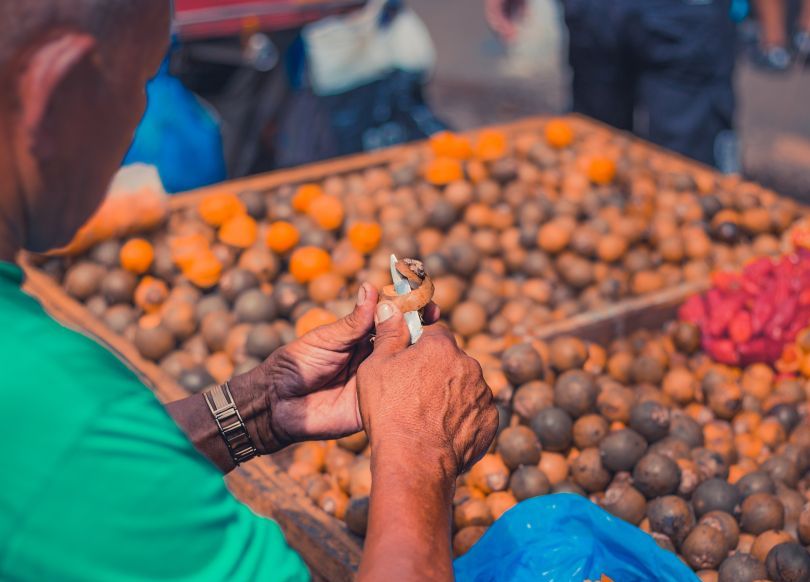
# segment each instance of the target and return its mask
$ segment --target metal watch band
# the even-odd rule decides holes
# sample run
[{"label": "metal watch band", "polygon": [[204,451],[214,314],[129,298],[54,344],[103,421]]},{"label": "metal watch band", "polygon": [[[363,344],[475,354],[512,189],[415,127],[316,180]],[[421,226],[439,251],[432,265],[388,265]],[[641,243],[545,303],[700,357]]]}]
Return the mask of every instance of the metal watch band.
[{"label": "metal watch band", "polygon": [[221,385],[215,386],[204,392],[204,396],[210,410],[216,421],[224,441],[234,462],[238,465],[256,456],[257,451],[231,395],[228,383]]}]

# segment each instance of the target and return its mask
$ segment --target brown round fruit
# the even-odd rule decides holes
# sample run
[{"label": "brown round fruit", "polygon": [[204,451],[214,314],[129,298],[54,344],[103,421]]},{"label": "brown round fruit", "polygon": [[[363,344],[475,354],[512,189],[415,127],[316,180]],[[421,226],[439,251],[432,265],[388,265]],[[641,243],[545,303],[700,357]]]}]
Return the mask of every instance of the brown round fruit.
[{"label": "brown round fruit", "polygon": [[527,426],[518,426],[507,428],[502,431],[498,437],[497,451],[500,455],[507,467],[513,470],[522,465],[536,465],[540,459],[541,448],[537,436]]},{"label": "brown round fruit", "polygon": [[679,496],[669,495],[652,500],[647,506],[647,515],[652,531],[662,533],[668,536],[678,545],[683,541],[694,526],[695,519],[689,504]]},{"label": "brown round fruit", "polygon": [[259,280],[255,274],[245,269],[236,267],[229,270],[223,274],[219,284],[219,290],[222,296],[229,302],[234,302],[243,293],[258,286]]},{"label": "brown round fruit", "polygon": [[150,318],[147,322],[142,320],[137,327],[135,334],[134,343],[141,355],[150,360],[157,361],[169,354],[175,348],[176,342],[174,336],[166,327],[161,324],[159,318],[154,319]]},{"label": "brown round fruit", "polygon": [[130,272],[122,269],[114,269],[107,274],[102,280],[101,285],[101,292],[104,297],[110,304],[123,303],[128,303],[132,301],[133,295],[138,282],[137,277]]},{"label": "brown round fruit", "polygon": [[609,423],[605,418],[597,414],[587,414],[577,419],[573,426],[573,438],[575,446],[581,450],[590,447],[597,447],[599,443],[609,432]]},{"label": "brown round fruit", "polygon": [[486,494],[496,491],[504,490],[507,487],[510,475],[509,470],[499,455],[491,454],[487,454],[473,466],[468,475],[468,483],[474,486]]},{"label": "brown round fruit", "polygon": [[634,487],[626,483],[620,483],[608,487],[603,498],[600,503],[603,508],[612,514],[632,524],[637,525],[644,519],[646,512],[646,501],[643,495]]},{"label": "brown round fruit", "polygon": [[793,542],[788,542],[777,545],[771,549],[766,558],[765,564],[769,578],[774,582],[802,582],[810,580],[810,553],[800,544]]},{"label": "brown round fruit", "polygon": [[750,554],[741,552],[737,552],[724,560],[719,569],[718,582],[755,582],[766,578],[767,574],[764,564]]},{"label": "brown round fruit", "polygon": [[493,522],[493,516],[489,506],[484,499],[479,499],[473,498],[455,507],[453,518],[455,529],[462,529],[473,525],[488,526]]},{"label": "brown round fruit", "polygon": [[727,552],[736,548],[739,542],[740,530],[736,519],[731,515],[727,513],[719,511],[713,511],[706,514],[699,520],[699,524],[705,524],[716,529],[722,533],[724,538]]},{"label": "brown round fruit", "polygon": [[595,409],[598,391],[592,375],[580,370],[568,370],[558,377],[554,387],[555,403],[573,417],[577,418]]},{"label": "brown round fruit", "polygon": [[211,352],[220,351],[224,349],[227,335],[234,323],[232,314],[225,312],[212,312],[205,316],[202,321],[200,328],[201,334],[206,344]]},{"label": "brown round fruit", "polygon": [[269,322],[276,318],[277,312],[275,301],[272,296],[258,289],[251,289],[242,293],[235,302],[234,308],[234,312],[238,321],[246,323],[256,323]]},{"label": "brown round fruit", "polygon": [[350,499],[344,516],[344,520],[349,530],[353,533],[360,536],[365,536],[367,528],[369,508],[369,497],[365,496],[363,497]]},{"label": "brown round fruit", "polygon": [[509,488],[518,501],[522,501],[529,498],[548,494],[551,487],[549,480],[541,470],[534,466],[523,465],[517,468],[512,474],[509,483]]},{"label": "brown round fruit", "polygon": [[649,443],[653,443],[665,437],[669,433],[670,423],[670,412],[668,408],[654,401],[646,401],[638,404],[631,409],[630,420],[630,427],[644,437]]},{"label": "brown round fruit", "polygon": [[631,429],[622,429],[609,434],[600,442],[599,449],[603,463],[610,471],[630,471],[646,451],[647,445],[645,440],[638,433]]},{"label": "brown round fruit", "polygon": [[280,335],[277,330],[272,324],[261,323],[254,326],[247,335],[245,346],[246,353],[260,360],[264,360],[267,357],[282,345],[282,341]]},{"label": "brown round fruit", "polygon": [[79,300],[85,300],[94,295],[98,292],[105,274],[105,269],[101,266],[97,264],[88,262],[79,262],[68,269],[65,275],[64,284],[65,290],[72,296]]},{"label": "brown round fruit", "polygon": [[530,422],[540,410],[553,406],[554,402],[553,390],[549,385],[544,382],[538,381],[532,381],[520,386],[514,394],[512,404],[513,411],[525,422]]},{"label": "brown round fruit", "polygon": [[467,301],[459,304],[453,310],[450,318],[452,329],[457,333],[465,337],[471,336],[481,331],[485,328],[487,321],[487,314],[485,309],[478,303],[471,301]]},{"label": "brown round fruit", "polygon": [[530,343],[523,343],[511,347],[504,351],[501,360],[502,367],[505,374],[510,383],[514,386],[518,386],[530,381],[541,378],[543,373],[543,361],[539,354]]},{"label": "brown round fruit", "polygon": [[126,329],[136,320],[136,312],[131,306],[122,304],[120,305],[113,305],[106,310],[102,317],[106,325],[117,334],[123,334]]},{"label": "brown round fruit", "polygon": [[719,566],[727,554],[727,550],[723,534],[718,530],[706,524],[698,524],[686,537],[681,547],[681,553],[689,565],[694,569],[713,569]]},{"label": "brown round fruit", "polygon": [[470,526],[458,531],[453,538],[453,552],[456,557],[462,556],[470,550],[484,534],[486,532],[487,528],[483,526]]},{"label": "brown round fruit", "polygon": [[760,534],[755,538],[750,552],[755,558],[764,563],[770,551],[776,546],[783,543],[796,541],[788,532],[781,530],[770,530]]},{"label": "brown round fruit", "polygon": [[742,530],[748,533],[757,535],[769,530],[779,530],[784,526],[785,508],[777,497],[768,493],[761,492],[749,495],[742,504],[740,522]]},{"label": "brown round fruit", "polygon": [[648,453],[640,459],[633,470],[633,478],[635,487],[649,499],[675,493],[681,481],[681,471],[676,462],[660,454]]},{"label": "brown round fruit", "polygon": [[570,337],[561,337],[552,341],[549,347],[550,358],[550,362],[553,367],[561,372],[569,370],[582,368],[586,361],[588,356],[586,347],[583,342],[576,338]]},{"label": "brown round fruit", "polygon": [[603,465],[600,458],[599,449],[591,447],[584,450],[575,458],[571,464],[571,472],[573,480],[580,486],[587,491],[592,493],[604,490],[609,483],[611,478],[611,474]]},{"label": "brown round fruit", "polygon": [[570,416],[563,409],[556,407],[549,407],[539,411],[531,421],[530,426],[537,436],[544,450],[553,451],[565,451],[570,447],[572,440],[572,431],[573,423]]},{"label": "brown round fruit", "polygon": [[692,497],[692,502],[696,516],[699,518],[708,512],[719,510],[733,515],[737,513],[739,509],[738,506],[740,499],[737,489],[723,478],[711,478],[702,482],[695,490]]}]

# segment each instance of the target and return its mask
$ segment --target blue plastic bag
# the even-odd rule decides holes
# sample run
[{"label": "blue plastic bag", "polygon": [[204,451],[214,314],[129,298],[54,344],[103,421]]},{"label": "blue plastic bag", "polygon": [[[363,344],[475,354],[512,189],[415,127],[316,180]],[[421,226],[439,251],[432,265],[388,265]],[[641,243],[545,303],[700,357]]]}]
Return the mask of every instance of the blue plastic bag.
[{"label": "blue plastic bag", "polygon": [[124,160],[124,165],[139,162],[156,166],[166,192],[178,192],[222,181],[227,177],[221,136],[218,124],[214,117],[180,81],[169,74],[167,57],[156,76],[147,85],[146,91],[148,101],[145,114],[137,129],[133,143]]},{"label": "blue plastic bag", "polygon": [[456,580],[460,582],[508,581],[513,582],[581,582],[586,579],[599,580],[603,573],[616,582],[697,582],[697,576],[672,553],[659,547],[652,537],[626,522],[613,516],[581,496],[563,493],[528,499],[511,509],[495,522],[473,548],[454,562]]}]

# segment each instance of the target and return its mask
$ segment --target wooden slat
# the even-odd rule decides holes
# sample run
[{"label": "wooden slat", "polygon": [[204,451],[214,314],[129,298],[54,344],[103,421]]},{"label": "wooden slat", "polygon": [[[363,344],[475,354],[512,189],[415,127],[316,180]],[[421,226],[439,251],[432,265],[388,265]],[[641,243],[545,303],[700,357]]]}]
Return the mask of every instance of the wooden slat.
[{"label": "wooden slat", "polygon": [[[284,185],[318,181],[330,176],[360,171],[404,159],[422,150],[427,142],[420,141],[372,152],[356,154],[289,169],[278,170],[241,179],[223,182],[172,196],[170,200],[170,207],[176,210],[188,208],[198,203],[201,198],[212,193],[238,193],[251,190],[265,191]],[[490,127],[510,134],[525,131],[539,131],[547,121],[548,117],[533,117],[513,123]],[[596,126],[595,122],[583,117],[576,117],[573,122],[582,126]],[[479,128],[463,135],[474,136],[490,128]]]},{"label": "wooden slat", "polygon": [[557,337],[571,335],[603,345],[616,338],[630,334],[641,329],[658,329],[676,315],[677,308],[692,294],[704,292],[709,289],[709,281],[693,283],[686,283],[673,288],[645,296],[628,299],[599,310],[580,314],[560,322],[553,323],[538,330],[537,337],[542,340],[551,340]]}]

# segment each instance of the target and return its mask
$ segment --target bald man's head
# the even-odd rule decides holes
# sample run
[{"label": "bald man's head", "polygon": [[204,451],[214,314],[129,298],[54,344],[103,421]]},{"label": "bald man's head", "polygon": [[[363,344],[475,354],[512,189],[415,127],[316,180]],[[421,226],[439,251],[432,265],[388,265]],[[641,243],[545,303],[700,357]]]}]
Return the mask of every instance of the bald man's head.
[{"label": "bald man's head", "polygon": [[111,43],[143,42],[134,25],[140,20],[150,20],[156,23],[164,16],[169,0],[152,1],[134,0],[0,0],[0,21],[3,31],[0,37],[0,70],[5,69],[22,52],[33,43],[59,29],[70,29],[85,32],[98,39],[101,45],[107,46]]},{"label": "bald man's head", "polygon": [[[40,252],[66,243],[99,204],[108,183],[120,163],[145,106],[144,86],[159,64],[168,44],[169,0],[0,0],[0,222],[0,229],[11,230],[15,245]],[[0,244],[11,235],[0,231]]]}]

